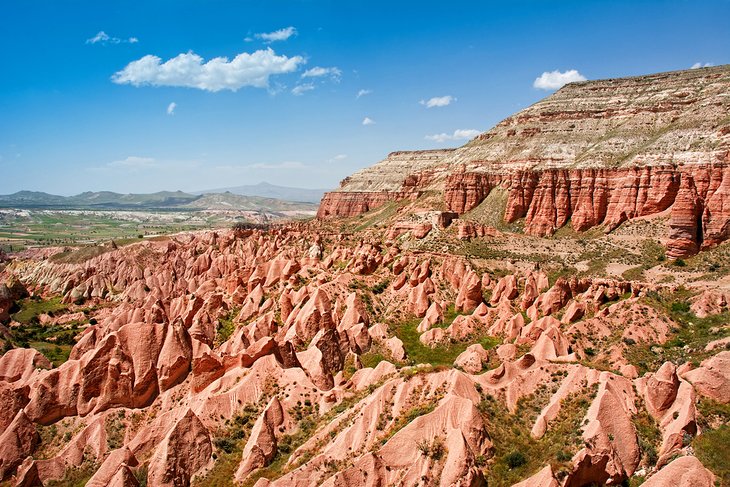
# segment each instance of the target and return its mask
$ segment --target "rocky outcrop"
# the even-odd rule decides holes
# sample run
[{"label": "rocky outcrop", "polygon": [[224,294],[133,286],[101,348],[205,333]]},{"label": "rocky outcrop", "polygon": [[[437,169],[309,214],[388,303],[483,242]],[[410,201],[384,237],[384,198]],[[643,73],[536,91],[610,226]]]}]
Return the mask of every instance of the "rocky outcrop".
[{"label": "rocky outcrop", "polygon": [[443,163],[444,157],[452,151],[451,149],[441,149],[440,150],[402,151],[390,153],[386,159],[375,165],[345,178],[341,183],[338,191],[329,192],[324,195],[317,214],[318,218],[356,216],[389,202],[408,199],[413,200],[419,197],[423,189],[433,182],[437,172],[444,171]]},{"label": "rocky outcrop", "polygon": [[177,487],[183,485],[189,485],[191,477],[210,461],[212,450],[211,440],[208,431],[192,410],[189,411],[176,423],[157,448],[149,464],[148,477],[148,485]]},{"label": "rocky outcrop", "polygon": [[245,480],[253,470],[268,465],[277,453],[277,446],[276,433],[277,429],[284,421],[284,413],[281,404],[277,398],[272,398],[259,418],[254,425],[249,439],[242,453],[242,460],[236,472],[235,477],[236,481],[241,482]]},{"label": "rocky outcrop", "polygon": [[648,487],[711,487],[715,485],[715,478],[713,474],[703,466],[701,462],[695,457],[691,456],[686,456],[674,460],[641,485]]},{"label": "rocky outcrop", "polygon": [[[501,187],[508,195],[503,217],[508,224],[524,218],[525,233],[546,237],[570,222],[577,232],[601,225],[608,232],[631,219],[670,211],[668,256],[681,257],[716,245],[730,237],[730,127],[726,118],[730,103],[725,95],[730,85],[730,66],[721,66],[704,70],[689,70],[629,78],[571,83],[554,94],[508,118],[456,150],[390,154],[387,159],[344,180],[338,190],[325,194],[318,216],[355,216],[388,201],[418,198],[424,191],[441,192],[448,209],[461,215],[479,206],[494,188]],[[465,227],[463,239],[479,233]]]},{"label": "rocky outcrop", "polygon": [[0,436],[0,481],[8,478],[28,454],[32,453],[36,445],[40,442],[40,438],[33,423],[29,419],[22,409],[16,415],[14,419]]}]

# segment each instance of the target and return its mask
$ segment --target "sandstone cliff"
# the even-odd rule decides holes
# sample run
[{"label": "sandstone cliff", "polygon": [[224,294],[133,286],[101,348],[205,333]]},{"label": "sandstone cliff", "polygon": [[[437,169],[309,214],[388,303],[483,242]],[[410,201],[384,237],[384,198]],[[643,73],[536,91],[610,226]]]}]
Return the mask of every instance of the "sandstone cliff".
[{"label": "sandstone cliff", "polygon": [[670,210],[669,256],[679,257],[720,243],[730,235],[730,65],[619,79],[570,83],[554,94],[508,118],[460,148],[449,151],[398,152],[344,180],[338,190],[324,195],[318,216],[355,216],[391,200],[416,199],[425,191],[442,191],[448,209],[462,214],[478,206],[495,186],[504,187],[509,193],[503,220],[509,222],[524,218],[525,232],[536,235],[549,235],[569,222],[575,230],[582,231],[601,224],[609,232],[626,220]]}]

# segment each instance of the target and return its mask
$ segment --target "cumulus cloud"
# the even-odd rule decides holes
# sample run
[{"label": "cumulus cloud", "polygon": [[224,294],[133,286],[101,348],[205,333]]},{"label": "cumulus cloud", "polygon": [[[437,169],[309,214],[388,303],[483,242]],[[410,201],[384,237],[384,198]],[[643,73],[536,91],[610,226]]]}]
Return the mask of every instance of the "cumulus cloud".
[{"label": "cumulus cloud", "polygon": [[294,87],[291,91],[292,94],[296,96],[300,96],[304,94],[305,92],[310,91],[315,89],[315,88],[314,84],[310,83],[304,83],[306,84],[301,84]]},{"label": "cumulus cloud", "polygon": [[362,122],[362,125],[372,125],[376,123],[374,120],[368,117],[365,117]]},{"label": "cumulus cloud", "polygon": [[586,78],[575,69],[571,69],[564,72],[557,70],[549,72],[543,72],[541,76],[535,79],[532,85],[536,88],[546,90],[554,90],[560,88],[568,83],[582,81],[586,81]]},{"label": "cumulus cloud", "polygon": [[271,48],[250,53],[241,53],[230,61],[225,57],[216,57],[206,62],[202,57],[192,52],[184,53],[163,62],[161,58],[153,55],[147,55],[135,61],[130,62],[126,67],[112,76],[112,81],[117,84],[186,87],[215,92],[225,89],[235,91],[243,87],[267,88],[269,84],[269,76],[294,72],[306,62],[302,56],[288,57],[284,55],[279,56]]},{"label": "cumulus cloud", "polygon": [[338,154],[327,161],[331,163],[336,162],[338,162],[344,160],[348,157],[346,154]]},{"label": "cumulus cloud", "polygon": [[329,76],[331,78],[335,81],[339,81],[341,77],[342,73],[340,69],[336,67],[321,67],[317,66],[307,70],[302,74],[302,78],[308,78]]},{"label": "cumulus cloud", "polygon": [[698,63],[694,63],[690,68],[691,69],[698,69],[700,68],[711,67],[715,65],[712,63],[706,63],[696,62]]},{"label": "cumulus cloud", "polygon": [[133,44],[139,42],[138,38],[134,37],[130,37],[126,39],[119,38],[110,36],[103,31],[99,31],[95,36],[86,40],[86,44],[99,44],[103,45],[110,44],[115,44],[128,43]]},{"label": "cumulus cloud", "polygon": [[372,93],[372,90],[368,89],[363,89],[359,90],[356,96],[356,98],[360,98],[360,97],[368,95]]},{"label": "cumulus cloud", "polygon": [[177,104],[175,102],[171,102],[168,106],[166,111],[168,115],[174,115]]},{"label": "cumulus cloud", "polygon": [[446,95],[448,96],[433,97],[428,100],[420,100],[419,104],[424,105],[428,108],[449,106],[452,102],[456,101],[456,98],[450,95]]},{"label": "cumulus cloud", "polygon": [[298,161],[285,161],[280,163],[259,163],[251,164],[245,167],[256,169],[298,169],[306,167],[304,164]]},{"label": "cumulus cloud", "polygon": [[268,43],[279,41],[284,41],[297,34],[297,29],[291,26],[284,28],[272,32],[266,33],[257,33],[254,37]]},{"label": "cumulus cloud", "polygon": [[425,136],[425,139],[436,142],[441,143],[448,141],[457,140],[471,139],[477,136],[481,133],[479,130],[471,129],[457,129],[451,134],[444,133]]}]

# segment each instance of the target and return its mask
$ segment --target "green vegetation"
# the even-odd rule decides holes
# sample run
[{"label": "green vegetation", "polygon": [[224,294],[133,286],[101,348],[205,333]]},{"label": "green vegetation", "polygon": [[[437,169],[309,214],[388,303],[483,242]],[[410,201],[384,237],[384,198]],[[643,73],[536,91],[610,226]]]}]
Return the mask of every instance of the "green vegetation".
[{"label": "green vegetation", "polygon": [[511,413],[501,401],[489,395],[485,396],[479,407],[494,445],[494,455],[491,460],[477,459],[477,464],[486,465],[485,474],[488,486],[509,486],[532,475],[549,462],[559,480],[568,472],[572,456],[583,446],[581,431],[582,422],[596,391],[596,387],[585,389],[564,399],[558,417],[551,422],[544,436],[539,439],[533,438],[530,432],[536,418],[553,391],[542,385],[534,394],[518,400],[516,412]]},{"label": "green vegetation", "polygon": [[215,463],[212,469],[203,477],[197,479],[192,485],[203,486],[232,486],[235,472],[241,460],[241,455],[247,439],[259,413],[259,407],[248,403],[239,413],[225,423],[225,427],[218,431],[213,439],[213,443],[215,447],[213,455]]},{"label": "green vegetation", "polygon": [[666,260],[664,247],[658,242],[652,239],[647,239],[642,243],[641,262],[638,266],[628,269],[622,273],[622,277],[627,280],[642,280],[644,277],[644,272],[653,267],[660,264]]},{"label": "green vegetation", "polygon": [[233,321],[240,311],[240,308],[233,308],[225,317],[218,320],[215,339],[215,347],[219,346],[227,340],[228,340],[235,330],[237,325]]},{"label": "green vegetation", "polygon": [[696,455],[699,460],[720,479],[722,485],[730,485],[730,450],[727,445],[730,445],[730,425],[724,424],[717,429],[706,431],[696,437],[692,443]]},{"label": "green vegetation", "polygon": [[125,412],[121,410],[115,415],[109,415],[105,420],[105,430],[107,437],[107,445],[110,451],[122,447],[124,443],[125,427],[123,421],[125,418]]},{"label": "green vegetation", "polygon": [[142,211],[129,210],[121,211],[105,210],[32,209],[19,211],[11,211],[0,214],[0,249],[7,251],[18,251],[30,246],[61,246],[65,245],[83,248],[90,245],[92,249],[77,254],[75,249],[71,249],[54,258],[62,262],[69,258],[71,262],[80,262],[112,248],[108,245],[113,239],[118,246],[138,241],[140,235],[147,236],[175,233],[184,231],[226,227],[230,225],[232,217],[206,213],[192,209]]},{"label": "green vegetation", "polygon": [[86,459],[80,466],[67,468],[64,478],[60,480],[50,480],[43,483],[47,487],[83,487],[93,475],[99,467],[99,465]]},{"label": "green vegetation", "polygon": [[[434,366],[445,365],[451,366],[455,360],[470,344],[479,343],[486,349],[492,348],[502,342],[498,338],[487,336],[480,336],[470,340],[449,343],[432,348],[422,344],[419,339],[421,334],[416,330],[422,319],[416,318],[396,324],[393,332],[402,342],[410,362],[414,364],[430,364]],[[452,310],[445,313],[445,322],[439,326],[447,328],[458,314]]]},{"label": "green vegetation", "polygon": [[730,335],[730,329],[727,325],[730,321],[730,313],[726,312],[698,319],[690,310],[688,303],[690,295],[686,289],[681,288],[672,294],[648,292],[645,302],[673,320],[678,326],[671,328],[667,341],[663,344],[651,344],[639,343],[627,348],[625,355],[628,360],[639,369],[640,374],[650,371],[656,371],[666,360],[677,364],[688,362],[698,363],[710,356],[713,352],[706,352],[705,347],[710,342]]},{"label": "green vegetation", "polygon": [[524,225],[524,218],[512,223],[506,223],[504,220],[504,215],[509,195],[507,190],[500,187],[494,187],[479,205],[462,216],[461,219],[473,221],[493,227],[501,231],[522,233]]},{"label": "green vegetation", "polygon": [[373,368],[377,366],[380,362],[388,359],[384,354],[374,350],[372,350],[364,354],[360,355],[360,359],[363,367],[368,367]]},{"label": "green vegetation", "polygon": [[[435,409],[437,401],[431,401],[413,407],[403,413],[396,419],[388,430],[380,436],[380,444],[383,445],[394,435],[417,418],[431,412]],[[388,418],[381,417],[377,429],[380,430],[385,426],[385,420]]]},{"label": "green vegetation", "polygon": [[699,460],[718,477],[721,486],[730,486],[730,451],[728,447],[730,443],[730,404],[724,404],[702,397],[697,404],[698,417],[697,421],[702,430],[702,434],[694,438],[692,445]]},{"label": "green vegetation", "polygon": [[641,399],[637,397],[637,413],[632,416],[632,421],[636,430],[641,454],[641,465],[645,467],[651,467],[655,466],[658,459],[658,450],[661,445],[662,436],[658,425],[656,421],[647,411]]},{"label": "green vegetation", "polygon": [[12,315],[12,319],[20,323],[25,324],[37,323],[38,316],[45,313],[49,314],[53,317],[53,314],[67,309],[66,305],[62,304],[60,297],[44,300],[38,297],[32,297],[21,300],[18,304],[20,310]]},{"label": "green vegetation", "polygon": [[50,360],[53,365],[57,367],[68,360],[72,348],[76,341],[75,337],[79,334],[84,323],[78,322],[72,322],[62,325],[45,325],[40,323],[39,318],[41,314],[53,315],[67,311],[67,307],[62,303],[60,298],[52,298],[44,301],[36,296],[21,300],[18,304],[19,310],[11,317],[23,325],[10,329],[11,337],[10,342],[12,346],[36,349]]},{"label": "green vegetation", "polygon": [[401,201],[392,201],[394,202],[389,202],[353,219],[354,223],[354,231],[358,232],[374,226],[388,222],[393,216],[395,216],[399,209],[405,205],[405,202]]}]

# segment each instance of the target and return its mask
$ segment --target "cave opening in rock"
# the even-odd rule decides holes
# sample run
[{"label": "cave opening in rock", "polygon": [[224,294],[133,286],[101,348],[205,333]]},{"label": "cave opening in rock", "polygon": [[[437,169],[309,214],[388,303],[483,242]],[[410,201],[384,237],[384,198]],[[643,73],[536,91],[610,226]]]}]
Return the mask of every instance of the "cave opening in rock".
[{"label": "cave opening in rock", "polygon": [[699,211],[696,216],[696,227],[695,231],[696,233],[695,238],[698,246],[701,246],[703,242],[703,232],[702,211]]}]

